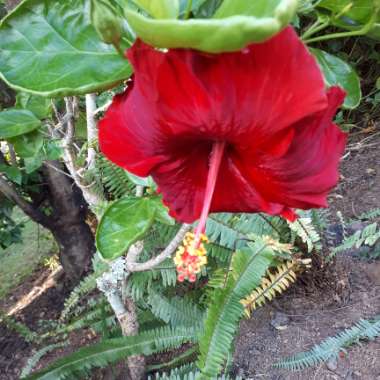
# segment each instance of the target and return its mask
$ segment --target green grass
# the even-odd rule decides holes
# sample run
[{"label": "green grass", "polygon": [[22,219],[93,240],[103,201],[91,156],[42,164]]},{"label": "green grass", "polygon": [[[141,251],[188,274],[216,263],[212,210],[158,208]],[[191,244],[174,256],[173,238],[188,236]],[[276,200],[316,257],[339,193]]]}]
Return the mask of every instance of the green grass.
[{"label": "green grass", "polygon": [[15,221],[19,222],[24,221],[25,225],[22,231],[22,242],[17,244],[13,244],[5,250],[0,248],[0,299],[4,298],[9,292],[20,284],[24,280],[33,273],[34,270],[42,263],[44,259],[57,252],[57,246],[49,232],[29,219],[19,210],[15,210]]}]

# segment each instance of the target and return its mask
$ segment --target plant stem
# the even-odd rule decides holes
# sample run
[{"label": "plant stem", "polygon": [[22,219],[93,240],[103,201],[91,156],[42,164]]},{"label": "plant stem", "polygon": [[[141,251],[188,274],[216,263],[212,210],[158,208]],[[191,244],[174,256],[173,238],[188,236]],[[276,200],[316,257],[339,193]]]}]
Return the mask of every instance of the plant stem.
[{"label": "plant stem", "polygon": [[190,15],[192,8],[192,0],[188,0],[187,2],[187,6],[185,11],[184,18],[186,21],[190,16]]},{"label": "plant stem", "polygon": [[320,23],[319,20],[313,24],[301,37],[302,40],[304,41],[316,33],[324,29],[329,26],[329,22],[327,21]]},{"label": "plant stem", "polygon": [[304,40],[305,43],[309,43],[328,40],[337,38],[341,38],[348,37],[364,35],[368,33],[372,28],[375,22],[377,15],[378,12],[374,12],[371,17],[371,18],[368,23],[364,25],[361,29],[355,31],[351,31],[338,33],[334,33],[325,35]]}]

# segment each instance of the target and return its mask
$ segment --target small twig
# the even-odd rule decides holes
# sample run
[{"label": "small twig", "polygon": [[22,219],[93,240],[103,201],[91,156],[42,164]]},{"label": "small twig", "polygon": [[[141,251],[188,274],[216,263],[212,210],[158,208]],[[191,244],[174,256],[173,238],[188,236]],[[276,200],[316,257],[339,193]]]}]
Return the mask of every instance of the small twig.
[{"label": "small twig", "polygon": [[98,114],[106,111],[112,103],[112,101],[110,101],[108,102],[102,106],[96,109],[95,108],[94,115],[97,115]]},{"label": "small twig", "polygon": [[184,238],[186,233],[191,229],[191,225],[187,224],[183,224],[179,230],[176,235],[164,250],[160,254],[149,260],[143,263],[136,263],[137,255],[131,255],[128,252],[126,259],[126,269],[130,272],[138,272],[150,270],[162,263],[166,259],[170,257],[175,251],[178,246]]},{"label": "small twig", "polygon": [[47,161],[46,160],[43,164],[51,168],[64,175],[69,177],[69,178],[73,179],[73,177],[69,174],[60,169],[53,165],[52,165]]}]

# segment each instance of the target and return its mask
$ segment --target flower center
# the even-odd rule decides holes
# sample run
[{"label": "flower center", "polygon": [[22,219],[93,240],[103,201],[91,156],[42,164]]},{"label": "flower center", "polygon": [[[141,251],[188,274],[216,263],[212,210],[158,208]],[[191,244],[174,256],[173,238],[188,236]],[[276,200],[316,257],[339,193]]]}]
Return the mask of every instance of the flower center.
[{"label": "flower center", "polygon": [[218,175],[226,144],[225,142],[214,142],[211,152],[209,164],[209,168],[204,198],[201,214],[198,224],[195,230],[195,234],[189,233],[186,235],[182,246],[180,246],[176,254],[174,261],[177,267],[178,276],[178,280],[182,282],[187,279],[191,282],[196,281],[196,274],[200,272],[202,266],[206,265],[207,262],[206,253],[203,242],[207,242],[207,237],[204,235],[207,219],[210,209]]}]

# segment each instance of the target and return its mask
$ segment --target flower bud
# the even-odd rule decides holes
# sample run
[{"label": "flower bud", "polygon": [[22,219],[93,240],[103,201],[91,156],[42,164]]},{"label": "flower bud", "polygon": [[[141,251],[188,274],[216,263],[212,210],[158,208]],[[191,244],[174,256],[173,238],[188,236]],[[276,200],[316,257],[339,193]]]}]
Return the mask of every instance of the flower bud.
[{"label": "flower bud", "polygon": [[91,21],[101,39],[108,44],[112,44],[118,46],[121,38],[122,32],[121,20],[120,19],[111,5],[105,1],[101,0],[91,0]]}]

